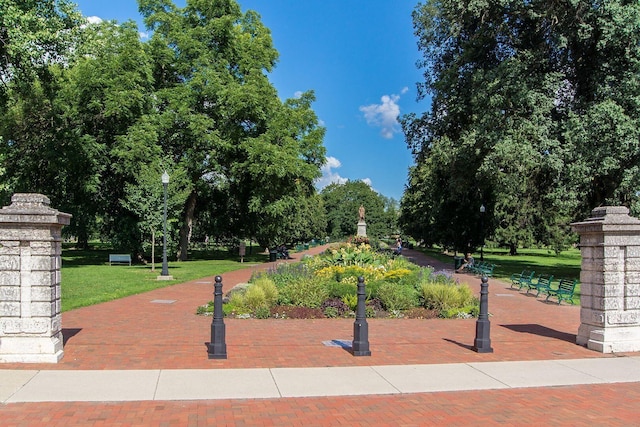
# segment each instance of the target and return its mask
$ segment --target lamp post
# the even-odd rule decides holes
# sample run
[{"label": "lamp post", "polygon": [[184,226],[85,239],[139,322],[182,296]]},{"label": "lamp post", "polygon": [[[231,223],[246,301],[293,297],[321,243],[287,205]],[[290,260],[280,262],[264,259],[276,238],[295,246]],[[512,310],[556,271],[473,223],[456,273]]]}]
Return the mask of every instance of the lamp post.
[{"label": "lamp post", "polygon": [[486,210],[486,209],[483,203],[480,207],[480,215],[481,233],[482,239],[481,252],[481,256],[480,260],[484,262],[483,255],[483,250],[485,242],[484,227],[484,217]]},{"label": "lamp post", "polygon": [[171,280],[174,278],[169,275],[167,257],[167,189],[170,177],[166,171],[162,175],[161,180],[163,185],[164,193],[164,205],[163,228],[163,258],[161,275],[158,276],[158,280]]}]

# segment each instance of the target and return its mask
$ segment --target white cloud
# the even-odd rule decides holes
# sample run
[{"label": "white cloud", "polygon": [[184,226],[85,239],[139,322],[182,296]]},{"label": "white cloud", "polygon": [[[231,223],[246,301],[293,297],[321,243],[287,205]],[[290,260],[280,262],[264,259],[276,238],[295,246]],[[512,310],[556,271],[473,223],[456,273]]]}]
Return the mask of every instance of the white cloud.
[{"label": "white cloud", "polygon": [[145,40],[149,39],[150,36],[148,32],[139,32],[139,37],[141,40]]},{"label": "white cloud", "polygon": [[99,17],[95,16],[90,16],[86,18],[86,19],[89,24],[98,24],[104,21]]},{"label": "white cloud", "polygon": [[[397,119],[400,114],[400,106],[396,103],[400,100],[400,95],[393,94],[391,95],[382,95],[380,104],[373,104],[365,106],[361,106],[359,110],[364,113],[364,116],[367,122],[370,126],[381,127],[381,134],[384,138],[388,139],[392,138],[394,134],[400,132],[400,127]],[[405,87],[401,90],[401,94],[405,94],[409,89]]]},{"label": "white cloud", "polygon": [[[340,176],[340,174],[333,169],[339,169],[342,165],[340,161],[334,157],[330,156],[326,158],[326,163],[321,168],[322,173],[322,177],[316,180],[315,185],[318,190],[321,190],[325,187],[333,183],[338,184],[342,184],[346,183],[348,179]],[[373,189],[372,184],[372,180],[369,178],[365,178],[360,180]]]},{"label": "white cloud", "polygon": [[316,187],[320,190],[332,183],[343,184],[348,180],[340,176],[337,172],[333,171],[333,169],[337,169],[341,167],[341,162],[336,158],[330,156],[326,158],[326,163],[321,167],[322,175],[315,183]]}]

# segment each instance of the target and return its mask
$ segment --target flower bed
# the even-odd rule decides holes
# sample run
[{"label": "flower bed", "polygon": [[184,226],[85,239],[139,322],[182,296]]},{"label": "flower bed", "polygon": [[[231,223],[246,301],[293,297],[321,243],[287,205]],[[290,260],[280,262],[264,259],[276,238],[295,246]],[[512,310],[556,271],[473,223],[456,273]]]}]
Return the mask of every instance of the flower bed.
[{"label": "flower bed", "polygon": [[[367,244],[346,243],[329,249],[322,254],[314,257],[306,257],[299,263],[283,263],[268,271],[252,277],[249,286],[242,291],[233,293],[223,308],[226,317],[281,318],[319,318],[354,317],[357,304],[357,286],[358,276],[365,279],[367,317],[423,318],[444,317],[464,318],[477,316],[478,302],[468,286],[459,284],[446,272],[435,272],[431,267],[418,267],[405,258],[375,251]],[[213,302],[198,308],[198,314],[212,313]]]}]

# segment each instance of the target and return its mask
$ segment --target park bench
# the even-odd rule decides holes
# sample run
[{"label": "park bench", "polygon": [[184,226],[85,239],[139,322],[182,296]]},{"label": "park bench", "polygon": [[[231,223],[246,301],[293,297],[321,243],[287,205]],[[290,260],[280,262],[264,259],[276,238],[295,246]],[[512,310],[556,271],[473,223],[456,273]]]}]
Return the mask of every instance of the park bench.
[{"label": "park bench", "polygon": [[536,297],[538,297],[542,293],[548,295],[548,291],[551,287],[553,280],[554,275],[542,274],[536,279],[535,283],[532,281],[526,285],[527,289],[526,293],[528,294],[529,290],[537,290]]},{"label": "park bench", "polygon": [[512,274],[510,278],[511,282],[511,288],[518,287],[518,289],[522,289],[526,285],[530,284],[534,276],[535,271],[524,270],[520,273],[516,273]]},{"label": "park bench", "polygon": [[575,288],[577,284],[577,280],[575,278],[573,281],[568,279],[560,279],[560,281],[557,289],[548,289],[547,302],[551,296],[558,298],[558,304],[560,304],[562,300],[568,301],[572,304],[574,304],[573,300]]},{"label": "park bench", "polygon": [[486,263],[480,267],[478,271],[478,274],[484,277],[492,277],[493,272],[495,268],[495,264],[492,264]]},{"label": "park bench", "polygon": [[474,262],[474,264],[470,266],[466,267],[470,271],[474,274],[482,276],[491,277],[495,268],[495,264],[492,264],[488,262],[481,261],[479,262]]},{"label": "park bench", "polygon": [[469,271],[474,274],[479,274],[480,272],[488,263],[487,263],[483,261],[477,261],[477,263],[474,259],[474,263],[465,267],[465,269]]},{"label": "park bench", "polygon": [[129,254],[109,254],[109,264],[112,265],[115,263],[118,264],[127,264],[131,267],[131,255]]}]

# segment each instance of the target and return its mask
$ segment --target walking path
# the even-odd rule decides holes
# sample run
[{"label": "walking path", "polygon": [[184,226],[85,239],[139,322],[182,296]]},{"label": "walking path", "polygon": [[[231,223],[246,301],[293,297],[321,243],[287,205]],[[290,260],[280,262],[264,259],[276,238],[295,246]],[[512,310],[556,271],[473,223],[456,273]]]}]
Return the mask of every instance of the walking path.
[{"label": "walking path", "polygon": [[[59,364],[2,364],[0,370],[0,426],[49,425],[426,425],[522,424],[539,423],[562,425],[632,425],[637,423],[640,405],[640,354],[603,355],[575,345],[575,333],[579,325],[579,307],[552,304],[509,288],[508,284],[490,279],[489,293],[492,353],[478,354],[472,350],[475,333],[475,319],[368,319],[371,357],[355,357],[343,347],[353,338],[353,319],[278,320],[225,319],[227,359],[208,359],[206,342],[210,340],[210,318],[195,315],[196,307],[212,299],[213,281],[211,277],[64,313],[65,356]],[[235,284],[247,281],[254,272],[271,266],[266,264],[222,274],[225,293]],[[451,269],[412,250],[404,253],[422,265],[431,265],[438,269]],[[456,273],[456,277],[479,292],[479,278]],[[315,254],[326,248],[317,246],[306,253]]]}]

